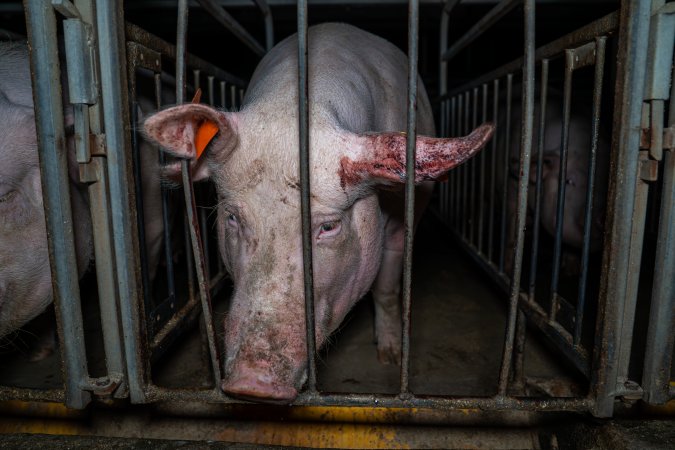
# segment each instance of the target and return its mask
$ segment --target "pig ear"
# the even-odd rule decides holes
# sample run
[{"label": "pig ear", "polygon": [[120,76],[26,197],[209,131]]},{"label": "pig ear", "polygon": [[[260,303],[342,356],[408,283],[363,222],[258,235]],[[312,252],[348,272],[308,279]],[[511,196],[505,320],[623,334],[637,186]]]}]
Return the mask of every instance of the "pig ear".
[{"label": "pig ear", "polygon": [[[406,178],[405,158],[407,137],[405,133],[374,133],[356,136],[356,148],[351,148],[349,154],[340,159],[340,178],[342,187],[366,183],[374,185],[392,185],[404,183]],[[422,136],[416,138],[415,184],[430,180],[444,180],[449,170],[467,160],[480,150],[493,135],[494,126],[486,122],[466,137],[448,138],[434,138]]]},{"label": "pig ear", "polygon": [[[165,151],[178,158],[195,160],[191,163],[194,181],[198,181],[209,177],[208,166],[203,155],[206,151],[218,153],[219,158],[226,158],[236,145],[236,134],[233,127],[234,121],[231,113],[224,113],[206,105],[191,103],[177,106],[158,112],[147,118],[144,123],[144,128],[146,135],[149,139],[158,143]],[[166,166],[163,171],[170,178],[180,173],[180,163],[174,163]]]}]

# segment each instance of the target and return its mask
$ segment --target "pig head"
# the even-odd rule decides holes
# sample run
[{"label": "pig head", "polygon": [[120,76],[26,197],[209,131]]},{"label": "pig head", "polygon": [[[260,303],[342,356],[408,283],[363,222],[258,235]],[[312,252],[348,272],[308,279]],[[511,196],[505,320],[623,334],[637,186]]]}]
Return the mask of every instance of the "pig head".
[{"label": "pig head", "polygon": [[[194,179],[210,178],[216,185],[219,199],[217,220],[220,254],[235,284],[225,324],[225,378],[222,387],[226,393],[242,398],[287,403],[293,401],[304,382],[307,359],[298,160],[297,41],[295,35],[280,43],[263,59],[253,76],[241,112],[224,112],[199,104],[180,105],[155,114],[145,121],[145,133],[175,156],[191,159]],[[401,185],[405,182],[406,110],[406,57],[397,49],[382,39],[345,24],[324,24],[309,29],[310,184],[316,343],[320,347],[341,322],[349,310],[372,286],[375,304],[378,354],[384,362],[396,362],[400,352],[400,279],[402,267],[403,233]],[[492,125],[483,125],[466,138],[444,139],[418,136],[415,174],[421,211],[431,186],[424,181],[435,180],[479,150],[491,136]],[[422,86],[419,91],[418,129],[423,134],[434,134],[430,105]],[[177,163],[164,169],[171,174],[180,170]],[[196,160],[207,140],[215,133],[203,155]]]}]

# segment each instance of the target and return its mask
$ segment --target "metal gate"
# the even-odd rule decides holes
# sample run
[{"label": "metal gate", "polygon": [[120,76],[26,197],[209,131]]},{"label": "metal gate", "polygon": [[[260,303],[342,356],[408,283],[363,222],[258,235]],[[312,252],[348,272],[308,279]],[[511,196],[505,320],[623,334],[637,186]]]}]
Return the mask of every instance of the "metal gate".
[{"label": "metal gate", "polygon": [[[534,0],[500,2],[449,48],[447,36],[452,12],[459,1],[445,1],[441,18],[441,47],[439,120],[441,136],[462,135],[481,118],[496,122],[498,136],[480,156],[451,173],[448,181],[439,185],[435,210],[461,245],[495,283],[508,293],[508,317],[497,393],[489,397],[422,396],[410,391],[410,325],[413,216],[419,1],[409,1],[408,43],[409,71],[406,206],[407,235],[403,279],[403,345],[399,394],[327,394],[317,390],[315,358],[309,357],[308,383],[293,405],[351,406],[456,409],[555,411],[587,411],[598,417],[612,416],[615,400],[621,397],[662,404],[673,397],[670,368],[673,349],[673,313],[675,268],[673,159],[675,116],[671,88],[675,2],[622,0],[620,10],[546,45],[535,48],[534,33],[536,10]],[[64,401],[71,408],[84,408],[95,396],[128,398],[134,403],[179,400],[235,403],[219,389],[222,376],[214,326],[211,297],[224,285],[225,274],[220,259],[209,254],[208,218],[195,207],[195,195],[207,199],[211,189],[192,186],[187,161],[181,162],[185,208],[171,209],[168,190],[162,192],[167,290],[161,298],[152,295],[144,244],[143,187],[136,127],[140,84],[148,82],[154,87],[154,104],[160,108],[167,84],[175,91],[177,104],[204,85],[207,103],[231,109],[240,105],[245,82],[186,52],[188,0],[178,2],[176,46],[124,22],[121,2],[25,0],[27,16],[47,222],[65,378],[65,390],[43,392],[30,389],[0,388],[1,399]],[[63,22],[71,103],[74,109],[78,161],[92,201],[99,301],[108,375],[91,379],[87,366],[70,217],[57,41],[57,18]],[[568,139],[573,75],[583,67],[593,67],[593,123],[579,286],[576,302],[564,297],[559,290]],[[534,130],[546,126],[549,67],[564,58],[563,119],[555,235],[548,294],[542,298],[537,289],[539,249],[536,225],[526,254],[526,228],[529,189],[535,196],[534,224],[539,222],[544,139],[536,140]],[[523,57],[459,87],[448,86],[448,61],[522,2]],[[612,63],[616,81],[612,87],[614,110],[605,232],[598,295],[587,294],[595,164],[605,72]],[[528,396],[522,358],[527,326],[535,327],[589,380],[586,394],[564,397]],[[315,355],[310,223],[307,68],[307,1],[297,2],[299,93],[300,165],[308,354]],[[150,362],[166,351],[181,332],[194,320],[201,320],[213,378],[207,388],[170,389],[157,386],[151,379]],[[642,380],[631,379],[629,371],[648,193],[658,191],[661,202],[652,208],[658,223],[654,275],[649,291],[650,314]],[[509,257],[506,226],[512,105],[521,102],[518,184],[514,248]],[[179,283],[173,265],[172,214],[184,217],[188,246],[183,254],[187,281]],[[200,0],[202,7],[260,56],[266,51],[214,1]],[[584,321],[589,302],[598,305],[591,340],[583,338]],[[267,51],[272,47],[272,15],[264,0],[255,0],[265,19]],[[535,124],[535,88],[539,84],[540,120]],[[522,80],[520,100],[514,78]],[[616,38],[616,54],[612,48],[605,43]],[[502,187],[497,186],[498,173],[502,173]]]}]

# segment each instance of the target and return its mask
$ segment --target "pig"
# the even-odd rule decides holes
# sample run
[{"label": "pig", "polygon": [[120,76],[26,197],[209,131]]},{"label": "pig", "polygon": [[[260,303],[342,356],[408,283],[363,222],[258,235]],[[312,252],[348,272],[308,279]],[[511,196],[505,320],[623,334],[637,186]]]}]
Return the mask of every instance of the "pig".
[{"label": "pig", "polygon": [[[229,395],[249,400],[282,403],[293,402],[306,379],[307,350],[306,346],[298,155],[297,35],[280,42],[261,60],[252,77],[240,111],[228,112],[193,103],[175,106],[150,116],[143,125],[147,136],[175,156],[192,159],[193,179],[212,179],[218,194],[217,227],[220,255],[235,284],[224,326],[225,353],[223,391]],[[398,363],[401,349],[400,292],[404,238],[402,185],[405,181],[407,59],[401,51],[383,39],[349,25],[328,23],[308,28],[311,227],[314,275],[315,338],[319,348],[342,321],[349,309],[372,288],[378,357],[384,363]],[[435,139],[431,107],[421,81],[418,90],[416,185],[417,214],[423,211],[435,179],[444,178],[448,170],[473,156],[490,138],[494,127],[486,123],[465,138]],[[178,172],[178,162],[163,169],[169,174]],[[200,158],[195,158],[209,137],[215,134]]]},{"label": "pig", "polygon": [[[0,338],[6,337],[43,312],[52,301],[52,287],[42,195],[28,50],[26,43],[0,43],[0,161],[0,264]],[[161,190],[158,154],[146,141],[143,145],[142,158],[144,210],[146,221],[146,244],[150,277],[154,277],[162,246],[163,226],[161,216]],[[80,278],[89,268],[94,257],[91,214],[86,184],[80,182],[72,139],[68,139],[68,162],[75,246],[78,272]],[[38,349],[33,357],[40,360],[54,348]],[[66,105],[65,117],[67,125],[72,125],[72,114]]]},{"label": "pig", "polygon": [[[565,191],[562,240],[568,250],[563,253],[564,271],[571,275],[578,273],[579,258],[572,252],[582,249],[585,221],[585,211],[588,188],[588,172],[590,160],[591,132],[591,115],[580,107],[572,111],[570,115],[568,141],[567,168],[565,175]],[[560,153],[562,133],[562,110],[561,95],[553,91],[547,100],[546,121],[542,160],[540,225],[550,236],[555,236],[558,195],[558,184],[560,176]],[[505,272],[511,276],[515,246],[518,179],[520,154],[520,108],[515,106],[512,121],[507,206],[507,238],[505,256]],[[594,252],[600,249],[602,242],[606,201],[606,192],[609,162],[609,146],[605,134],[600,128],[596,158],[596,169],[590,232],[590,250]],[[527,205],[528,223],[532,223],[536,203],[537,150],[539,142],[538,130],[539,118],[539,105],[535,110],[534,130]]]}]

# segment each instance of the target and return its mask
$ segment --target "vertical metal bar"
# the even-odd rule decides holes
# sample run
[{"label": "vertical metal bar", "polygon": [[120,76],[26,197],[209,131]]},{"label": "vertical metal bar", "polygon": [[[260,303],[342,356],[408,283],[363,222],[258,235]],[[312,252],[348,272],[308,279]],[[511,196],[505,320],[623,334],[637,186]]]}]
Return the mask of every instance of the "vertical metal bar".
[{"label": "vertical metal bar", "polygon": [[631,244],[638,164],[637,152],[639,148],[641,110],[643,97],[651,2],[635,0],[623,0],[621,4],[617,64],[618,70],[615,88],[614,132],[612,138],[612,158],[610,168],[607,221],[603,258],[595,346],[593,354],[591,389],[595,403],[591,412],[597,416],[604,417],[612,415],[619,370],[617,360],[624,334],[624,309],[633,305],[635,299],[629,298],[627,290],[628,278],[636,278],[638,274],[631,272],[628,254]]},{"label": "vertical metal bar", "polygon": [[[167,283],[168,297],[174,301],[175,297],[175,274],[173,262],[173,243],[171,237],[171,226],[169,206],[169,189],[163,185],[161,189],[162,201],[162,209],[163,235],[166,265]],[[155,88],[156,109],[160,110],[162,106],[162,93],[161,74],[157,72],[154,76]],[[166,156],[164,152],[158,151],[159,155],[160,167],[166,163]]]},{"label": "vertical metal bar", "polygon": [[237,98],[237,90],[235,85],[231,85],[230,88],[230,100],[231,104],[230,105],[230,110],[235,112],[238,108]]},{"label": "vertical metal bar", "polygon": [[499,379],[498,396],[502,397],[506,395],[514,343],[516,323],[518,311],[518,302],[520,294],[520,279],[522,262],[527,203],[527,191],[529,179],[533,124],[535,75],[534,69],[535,35],[535,0],[524,0],[524,27],[525,43],[524,47],[522,99],[520,171],[520,176],[518,186],[517,235],[513,269],[513,276],[511,282],[509,311],[503,355]]},{"label": "vertical metal bar", "polygon": [[[449,223],[449,217],[450,201],[449,197],[450,193],[450,178],[443,183],[444,198],[445,210],[445,219],[446,223]],[[445,129],[445,133],[444,137],[450,137],[450,129],[451,125],[450,120],[450,101],[446,99],[445,104],[445,122],[446,120]]]},{"label": "vertical metal bar", "polygon": [[404,399],[409,393],[410,345],[411,298],[412,264],[414,225],[415,179],[417,92],[417,84],[419,5],[418,0],[410,0],[408,12],[408,88],[407,121],[406,166],[405,199],[405,224],[402,297],[402,346],[400,379],[401,385],[400,394]]},{"label": "vertical metal bar", "polygon": [[[484,236],[485,191],[485,168],[487,155],[484,150],[479,156],[480,160],[479,181],[479,199],[478,236],[477,247],[479,252],[484,254],[483,244]],[[487,122],[488,88],[487,83],[484,83],[482,87],[482,107],[481,120],[483,123]]]},{"label": "vertical metal bar", "polygon": [[58,56],[56,19],[50,3],[37,0],[25,0],[32,76],[32,83],[44,206],[49,248],[49,255],[57,324],[62,344],[66,398],[66,406],[79,409],[84,408],[91,400],[90,394],[81,389],[81,384],[88,378],[88,373],[84,343],[77,264],[75,249],[68,174],[68,162],[65,135],[59,60]]},{"label": "vertical metal bar", "polygon": [[[468,164],[468,168],[470,175],[469,184],[470,182],[469,213],[469,242],[475,245],[475,235],[477,222],[476,217],[477,213],[476,209],[477,205],[476,200],[476,170],[477,158],[471,158]],[[478,88],[474,87],[472,94],[472,121],[471,128],[477,127],[478,97]]]},{"label": "vertical metal bar", "polygon": [[308,360],[308,392],[316,392],[316,368],[315,355],[316,351],[313,276],[313,264],[311,226],[310,192],[309,153],[308,81],[308,35],[307,12],[307,0],[300,0],[297,4],[298,50],[298,59],[299,127],[301,199],[304,284],[306,325]]},{"label": "vertical metal bar", "polygon": [[226,81],[222,81],[218,84],[220,84],[220,107],[224,109],[227,108],[226,103]]},{"label": "vertical metal bar", "polygon": [[[181,167],[184,197],[186,208],[188,226],[192,245],[192,252],[196,270],[198,286],[208,342],[216,389],[219,388],[222,378],[220,361],[215,338],[215,332],[212,317],[212,309],[209,286],[203,250],[202,239],[200,234],[196,204],[189,160],[181,160]],[[176,96],[178,104],[183,103],[184,99],[186,82],[186,38],[188,22],[188,15],[187,0],[179,0],[178,9],[176,56]]]},{"label": "vertical metal bar", "polygon": [[497,135],[500,131],[499,122],[499,79],[493,80],[493,111],[492,120],[495,125],[495,129],[492,141],[490,164],[491,166],[490,170],[491,174],[490,178],[489,197],[489,211],[488,242],[487,257],[489,261],[492,261],[493,251],[494,222],[495,210],[495,199],[497,195],[495,177],[496,177],[497,145],[498,139]]},{"label": "vertical metal bar", "polygon": [[[205,264],[204,265],[204,276],[207,281],[207,286],[209,286],[209,281],[211,278],[210,264],[209,247],[209,232],[206,209],[203,204],[202,208],[198,208],[198,218],[201,232],[200,236],[202,244],[202,250]],[[193,84],[196,93],[201,87],[201,71],[198,69],[193,69]],[[198,190],[193,187],[195,190],[195,199],[198,195],[202,202],[204,201],[207,193],[203,186],[200,186]],[[213,95],[212,90],[212,84],[211,84],[207,93],[209,99],[209,103],[212,107],[212,99]]]},{"label": "vertical metal bar", "polygon": [[510,152],[511,146],[511,118],[512,96],[512,88],[513,74],[509,73],[507,76],[506,110],[504,152],[503,158],[502,177],[503,188],[502,193],[502,205],[500,229],[500,242],[499,267],[500,273],[504,271],[506,236],[507,207],[508,197]]},{"label": "vertical metal bar", "polygon": [[[672,376],[671,369],[675,332],[675,242],[675,152],[672,148],[663,152],[663,183],[656,249],[654,277],[644,366],[643,385],[646,402],[655,404],[664,403],[673,396],[670,381]],[[668,126],[675,129],[675,85],[672,81],[675,77],[675,67],[672,72]]]},{"label": "vertical metal bar", "polygon": [[[461,234],[462,214],[462,199],[461,190],[462,170],[462,166],[461,166],[451,172],[455,174],[455,184],[454,188],[456,201],[455,226],[458,234]],[[455,136],[462,135],[462,120],[463,108],[462,93],[455,96],[457,108],[456,111]]]},{"label": "vertical metal bar", "polygon": [[[439,195],[439,210],[442,220],[446,220],[446,200],[445,196],[446,192],[445,188],[447,183],[445,182],[437,183]],[[440,105],[440,136],[443,137],[446,135],[446,104],[447,100],[441,100]]]},{"label": "vertical metal bar", "polygon": [[534,301],[536,283],[539,243],[539,238],[541,207],[542,180],[543,168],[543,153],[545,142],[548,86],[549,63],[549,59],[543,59],[541,63],[541,85],[539,115],[537,152],[536,183],[535,188],[535,204],[533,222],[533,233],[531,254],[529,284],[528,295],[531,301]]},{"label": "vertical metal bar", "polygon": [[576,346],[580,344],[584,314],[590,247],[593,204],[595,185],[596,159],[598,143],[601,102],[603,83],[606,37],[596,37],[596,53],[594,75],[593,108],[592,115],[591,145],[589,159],[588,176],[588,184],[585,209],[584,228],[581,262],[581,271],[578,290],[578,298],[576,310],[573,343]]},{"label": "vertical metal bar", "polygon": [[571,50],[565,50],[565,75],[564,82],[562,126],[558,180],[556,219],[556,229],[555,233],[553,263],[551,279],[549,321],[555,321],[557,312],[559,305],[559,300],[557,291],[559,280],[562,246],[562,237],[564,221],[564,210],[566,186],[567,168],[567,161],[569,138],[569,128],[571,101],[572,80],[574,68],[574,59],[575,53]]},{"label": "vertical metal bar", "polygon": [[138,272],[134,269],[138,266],[137,228],[132,216],[134,209],[134,181],[131,168],[131,162],[126,152],[130,147],[129,135],[125,129],[129,123],[128,104],[126,92],[127,86],[123,11],[121,1],[112,1],[97,4],[96,15],[98,34],[99,65],[110,69],[101,71],[101,96],[103,107],[108,165],[108,170],[115,255],[121,317],[125,337],[124,343],[131,401],[135,403],[145,402],[144,386],[148,379],[148,360],[144,357],[141,345],[144,327],[140,319],[142,307],[139,301],[139,287],[141,283]]},{"label": "vertical metal bar", "polygon": [[[470,216],[468,213],[469,207],[468,196],[469,192],[468,183],[469,173],[468,168],[468,164],[462,164],[460,167],[460,172],[462,176],[462,210],[460,219],[462,222],[462,235],[464,239],[468,239],[468,229],[470,220]],[[468,134],[470,127],[469,123],[470,115],[470,91],[466,91],[464,94],[464,118],[462,132],[463,135]]]}]

